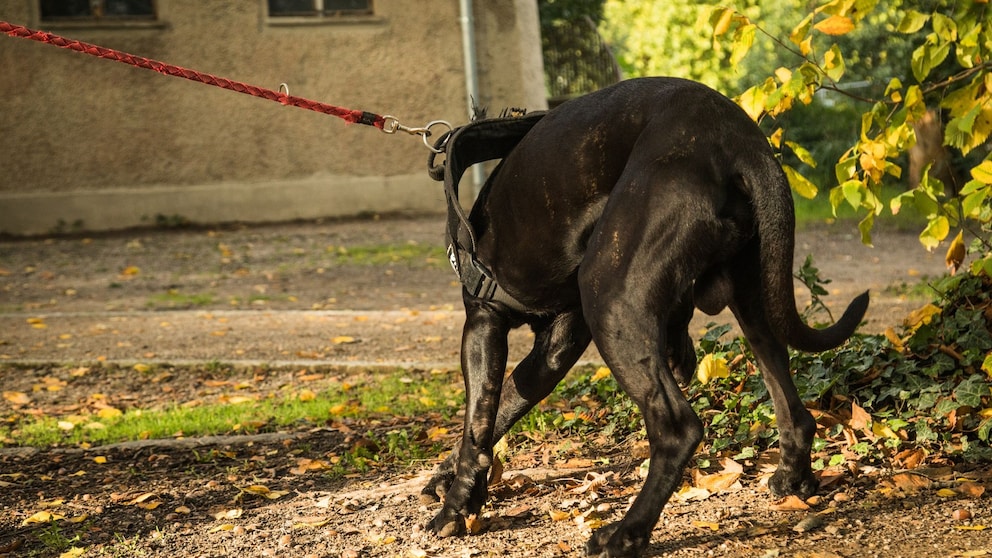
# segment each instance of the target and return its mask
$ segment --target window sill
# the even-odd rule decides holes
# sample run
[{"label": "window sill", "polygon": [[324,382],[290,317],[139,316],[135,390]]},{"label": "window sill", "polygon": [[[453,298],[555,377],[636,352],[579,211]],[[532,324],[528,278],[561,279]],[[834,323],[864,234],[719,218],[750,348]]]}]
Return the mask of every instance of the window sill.
[{"label": "window sill", "polygon": [[363,15],[359,16],[268,16],[265,21],[268,26],[273,27],[323,26],[340,26],[363,25],[376,26],[385,24],[386,20],[384,17],[372,15]]}]

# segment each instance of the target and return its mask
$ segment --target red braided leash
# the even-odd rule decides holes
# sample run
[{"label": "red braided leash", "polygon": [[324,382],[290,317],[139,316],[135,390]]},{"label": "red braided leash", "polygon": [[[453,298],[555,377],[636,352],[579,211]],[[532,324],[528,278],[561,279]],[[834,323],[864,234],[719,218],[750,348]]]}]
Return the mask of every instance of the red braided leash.
[{"label": "red braided leash", "polygon": [[278,102],[284,105],[289,105],[338,117],[349,123],[358,123],[383,129],[387,118],[383,116],[359,110],[351,110],[235,81],[126,53],[78,41],[68,39],[42,31],[33,30],[0,20],[0,31],[10,36],[28,39],[64,48],[97,57],[120,62],[171,76],[178,77]]}]

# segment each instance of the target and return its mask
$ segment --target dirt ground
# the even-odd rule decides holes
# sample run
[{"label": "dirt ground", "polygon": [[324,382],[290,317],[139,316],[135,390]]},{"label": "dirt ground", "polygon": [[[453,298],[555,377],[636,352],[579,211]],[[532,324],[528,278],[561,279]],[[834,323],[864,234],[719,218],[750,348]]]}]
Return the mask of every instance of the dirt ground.
[{"label": "dirt ground", "polygon": [[[3,391],[30,393],[38,414],[59,414],[93,404],[93,393],[112,394],[119,406],[150,400],[182,402],[222,397],[236,385],[260,398],[298,382],[303,371],[314,390],[339,378],[401,367],[413,374],[445,374],[458,383],[459,290],[441,254],[443,217],[417,216],[254,227],[129,232],[111,235],[0,241],[0,385]],[[591,529],[619,518],[640,485],[641,450],[634,440],[607,440],[572,446],[563,438],[555,447],[513,452],[472,537],[441,540],[422,531],[438,505],[421,503],[417,495],[437,461],[434,455],[412,470],[378,462],[361,474],[331,476],[325,466],[335,457],[426,420],[446,428],[437,441],[449,447],[460,433],[458,418],[385,417],[360,425],[341,420],[259,435],[151,440],[90,448],[0,448],[0,556],[73,556],[73,547],[85,549],[84,556],[265,556],[364,557],[579,556]],[[861,556],[992,556],[992,473],[988,467],[937,460],[930,467],[900,474],[881,463],[825,472],[820,495],[807,503],[773,502],[763,487],[774,454],[743,460],[731,482],[707,492],[689,491],[669,504],[653,536],[649,556]],[[828,301],[835,316],[856,293],[871,288],[873,297],[864,331],[879,333],[925,302],[914,285],[943,272],[942,254],[925,254],[912,233],[879,231],[874,248],[862,247],[852,227],[817,226],[797,234],[797,264],[810,252],[823,277],[831,279]],[[371,265],[336,257],[341,253],[360,254],[385,246],[413,247]],[[169,372],[152,382],[132,370],[136,362]],[[525,354],[528,333],[514,336],[514,360]],[[24,410],[3,398],[0,418]],[[692,327],[695,333],[715,318],[698,317]],[[237,365],[219,378],[217,361]]]}]

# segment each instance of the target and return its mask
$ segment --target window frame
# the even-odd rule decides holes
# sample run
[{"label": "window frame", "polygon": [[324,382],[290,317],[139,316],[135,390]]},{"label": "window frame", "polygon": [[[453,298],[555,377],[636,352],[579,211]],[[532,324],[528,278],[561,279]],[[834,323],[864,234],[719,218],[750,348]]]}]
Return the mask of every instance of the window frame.
[{"label": "window frame", "polygon": [[384,19],[377,15],[375,8],[375,0],[367,0],[368,9],[348,10],[331,10],[325,9],[325,0],[309,0],[313,9],[308,11],[282,15],[278,14],[272,14],[269,4],[269,0],[261,0],[263,13],[268,24],[275,26],[316,25],[332,24],[381,23]]},{"label": "window frame", "polygon": [[89,0],[91,16],[67,16],[45,17],[42,12],[41,0],[31,2],[34,13],[34,18],[37,23],[45,28],[163,28],[166,24],[160,18],[159,0],[150,0],[152,15],[119,15],[93,14],[93,3],[98,1],[102,9],[105,5],[107,0]]}]

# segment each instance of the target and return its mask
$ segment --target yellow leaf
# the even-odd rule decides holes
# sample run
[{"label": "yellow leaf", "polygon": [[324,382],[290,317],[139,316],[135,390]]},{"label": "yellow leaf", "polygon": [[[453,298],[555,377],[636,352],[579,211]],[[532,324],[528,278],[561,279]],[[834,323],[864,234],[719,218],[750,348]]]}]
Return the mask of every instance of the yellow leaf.
[{"label": "yellow leaf", "polygon": [[725,378],[729,376],[729,370],[726,359],[721,357],[716,357],[712,354],[707,354],[702,359],[698,366],[697,375],[700,381],[704,384],[708,383],[713,378]]},{"label": "yellow leaf", "polygon": [[83,556],[87,549],[73,546],[68,550],[59,554],[59,558],[75,558]]},{"label": "yellow leaf", "polygon": [[271,490],[267,487],[263,485],[251,485],[241,490],[249,493],[262,496],[268,499],[277,499],[290,493],[287,491]]},{"label": "yellow leaf", "polygon": [[951,243],[945,256],[945,262],[946,266],[950,271],[952,275],[959,269],[964,260],[966,253],[966,251],[963,240],[963,230],[961,230]]},{"label": "yellow leaf", "polygon": [[140,274],[140,269],[136,266],[128,266],[122,270],[121,275],[127,277],[132,277],[136,276]]},{"label": "yellow leaf", "polygon": [[144,502],[135,505],[138,507],[147,510],[153,510],[160,506],[162,502],[158,501],[152,501],[150,502]]},{"label": "yellow leaf", "polygon": [[602,366],[604,367],[599,367],[591,378],[591,382],[595,382],[594,383],[607,378],[611,375],[611,371],[608,367]]},{"label": "yellow leaf", "polygon": [[185,515],[191,513],[191,509],[186,506],[178,506],[174,511],[179,514],[183,514]]},{"label": "yellow leaf", "polygon": [[946,498],[950,498],[958,496],[957,492],[951,489],[947,488],[941,488],[936,493],[939,497]]},{"label": "yellow leaf", "polygon": [[719,531],[719,524],[716,522],[703,521],[697,520],[693,520],[691,524],[693,527],[703,529],[708,529],[712,531]]},{"label": "yellow leaf", "polygon": [[570,514],[566,511],[552,509],[548,512],[552,521],[556,522],[565,520],[571,518]]},{"label": "yellow leaf", "polygon": [[156,497],[156,493],[152,492],[147,492],[142,494],[127,503],[131,505],[134,505],[145,502],[152,498]]},{"label": "yellow leaf", "polygon": [[723,7],[725,8],[720,8],[720,14],[714,25],[713,36],[716,37],[724,34],[729,30],[734,13],[734,9]]},{"label": "yellow leaf", "polygon": [[356,338],[349,336],[337,336],[332,339],[332,343],[337,344],[347,344],[356,343]]},{"label": "yellow leaf", "polygon": [[4,399],[8,400],[14,405],[22,406],[30,404],[31,401],[29,396],[25,393],[21,392],[9,391],[4,391],[3,394]]},{"label": "yellow leaf", "polygon": [[850,32],[854,29],[854,25],[851,19],[847,17],[838,15],[834,15],[814,25],[814,29],[828,35],[843,35]]},{"label": "yellow leaf", "polygon": [[304,390],[299,393],[298,398],[299,400],[304,402],[308,401],[312,401],[317,398],[317,394],[310,390]]},{"label": "yellow leaf", "polygon": [[982,531],[988,527],[984,525],[955,525],[954,528],[958,530],[969,531]]},{"label": "yellow leaf", "polygon": [[148,364],[138,363],[133,366],[134,370],[140,373],[144,373],[148,372],[151,368]]},{"label": "yellow leaf", "polygon": [[232,524],[223,524],[214,527],[209,530],[208,533],[213,533],[223,531],[229,531],[233,530],[235,526]]},{"label": "yellow leaf", "polygon": [[900,439],[899,437],[892,429],[882,422],[876,421],[872,423],[871,429],[874,434],[879,437],[894,439]]},{"label": "yellow leaf", "polygon": [[111,407],[105,407],[100,409],[97,414],[100,418],[105,419],[115,418],[123,415],[123,412],[121,410]]},{"label": "yellow leaf", "polygon": [[890,327],[885,330],[884,334],[886,338],[895,349],[902,351],[904,347],[903,340],[898,336],[893,328]]},{"label": "yellow leaf", "polygon": [[941,313],[941,308],[929,302],[928,304],[910,313],[905,320],[904,325],[911,331],[917,330],[920,326],[928,324],[932,321],[933,317]]},{"label": "yellow leaf", "polygon": [[98,464],[103,464],[107,463],[107,458],[104,456],[97,456],[93,458],[93,461]]},{"label": "yellow leaf", "polygon": [[25,526],[33,524],[41,524],[64,519],[63,515],[53,513],[46,511],[40,511],[27,518],[22,522],[22,526]]}]

